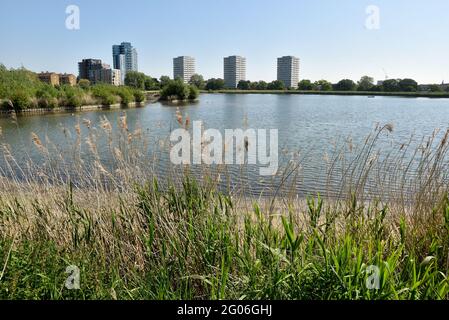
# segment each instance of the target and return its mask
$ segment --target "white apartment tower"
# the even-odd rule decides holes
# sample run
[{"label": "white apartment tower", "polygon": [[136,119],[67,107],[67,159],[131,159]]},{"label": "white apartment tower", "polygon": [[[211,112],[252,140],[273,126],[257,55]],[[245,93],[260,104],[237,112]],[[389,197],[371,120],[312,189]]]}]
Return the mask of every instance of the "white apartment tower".
[{"label": "white apartment tower", "polygon": [[185,82],[183,83],[188,83],[191,79],[191,78],[195,73],[195,60],[193,57],[187,56],[180,56],[178,57],[173,59],[173,71],[174,79],[180,78]]},{"label": "white apartment tower", "polygon": [[242,80],[246,80],[246,58],[239,56],[230,56],[224,58],[224,75],[225,87],[228,88],[233,89],[237,88],[238,83]]},{"label": "white apartment tower", "polygon": [[298,88],[299,76],[299,65],[300,61],[299,58],[292,56],[285,56],[278,58],[277,65],[277,79],[283,82],[286,88]]}]

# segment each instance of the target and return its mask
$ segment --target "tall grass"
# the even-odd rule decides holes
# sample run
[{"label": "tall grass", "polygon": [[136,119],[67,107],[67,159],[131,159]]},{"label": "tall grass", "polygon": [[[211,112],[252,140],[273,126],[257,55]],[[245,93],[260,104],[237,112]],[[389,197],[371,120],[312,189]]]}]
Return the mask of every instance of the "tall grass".
[{"label": "tall grass", "polygon": [[[3,164],[0,179],[0,298],[5,299],[408,299],[447,299],[449,295],[449,203],[446,174],[448,134],[435,134],[412,151],[412,143],[402,145],[386,154],[378,144],[380,137],[394,130],[390,125],[377,127],[361,146],[353,146],[350,142],[338,146],[328,161],[328,190],[320,195],[296,196],[295,181],[301,177],[300,163],[290,163],[283,168],[279,182],[271,193],[257,197],[245,193],[245,186],[222,188],[226,168],[203,168],[200,173],[184,168],[175,167],[161,175],[154,165],[161,160],[156,152],[150,159],[148,149],[151,143],[167,148],[167,141],[148,141],[140,128],[131,130],[123,113],[115,127],[106,117],[98,124],[86,121],[66,130],[67,144],[64,149],[36,135],[30,137],[41,154],[41,162],[29,158],[25,167],[14,158],[11,146],[2,145]],[[63,286],[67,277],[65,268],[74,264],[81,270],[81,290],[68,290]],[[378,289],[369,286],[374,270],[378,271]],[[187,127],[190,121],[183,121],[182,114],[176,114],[179,124]],[[106,147],[99,145],[101,136],[107,141]]]}]

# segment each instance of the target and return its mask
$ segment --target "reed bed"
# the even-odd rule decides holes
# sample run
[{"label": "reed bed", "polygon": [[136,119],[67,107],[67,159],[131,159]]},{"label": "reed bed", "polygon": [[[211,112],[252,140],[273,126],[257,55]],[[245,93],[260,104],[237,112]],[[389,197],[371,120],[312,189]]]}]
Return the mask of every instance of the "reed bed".
[{"label": "reed bed", "polygon": [[[447,183],[447,166],[448,132],[437,132],[421,141],[414,138],[385,152],[380,140],[386,135],[395,134],[392,125],[377,126],[363,145],[354,146],[350,140],[335,146],[335,151],[324,160],[327,166],[327,188],[319,194],[298,195],[296,187],[301,178],[302,157],[294,157],[282,167],[273,187],[258,196],[251,193],[251,182],[233,182],[225,166],[202,167],[200,171],[185,167],[173,167],[160,174],[155,163],[164,160],[163,153],[149,152],[150,146],[157,145],[166,150],[170,144],[168,140],[154,141],[144,135],[138,126],[131,131],[124,112],[113,125],[106,117],[99,123],[84,121],[64,131],[68,142],[62,147],[34,134],[30,137],[41,156],[39,162],[30,156],[22,163],[14,157],[11,146],[1,144],[2,163],[0,174],[0,299],[449,299],[449,203]],[[72,265],[80,269],[80,290],[70,290],[65,287],[66,267]],[[178,112],[175,119],[179,126],[189,127],[190,120]],[[240,166],[240,175],[245,176],[246,166]]]}]

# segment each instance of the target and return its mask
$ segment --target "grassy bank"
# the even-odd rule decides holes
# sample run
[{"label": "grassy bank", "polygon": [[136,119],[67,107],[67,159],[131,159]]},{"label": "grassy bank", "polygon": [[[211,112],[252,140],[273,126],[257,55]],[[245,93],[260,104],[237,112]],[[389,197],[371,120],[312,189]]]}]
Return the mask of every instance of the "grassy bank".
[{"label": "grassy bank", "polygon": [[[402,153],[388,158],[396,169],[390,171],[391,179],[402,182],[402,190],[395,189],[390,198],[367,197],[365,185],[371,176],[379,177],[379,188],[387,182],[377,171],[387,163],[375,156],[378,136],[391,132],[391,126],[379,127],[356,152],[337,170],[329,169],[329,176],[342,169],[344,176],[338,198],[315,194],[302,198],[286,185],[275,186],[278,192],[260,198],[249,196],[236,185],[227,190],[218,187],[226,171],[213,171],[206,167],[198,176],[187,167],[174,167],[161,177],[153,169],[156,158],[149,159],[144,147],[157,141],[146,141],[139,128],[130,129],[123,114],[115,126],[105,118],[97,124],[86,121],[66,130],[72,144],[63,150],[49,141],[43,143],[37,134],[31,137],[42,158],[41,163],[30,160],[27,167],[18,168],[9,146],[3,144],[1,151],[6,164],[1,168],[0,189],[0,299],[400,299],[449,299],[448,269],[449,259],[449,204],[445,165],[449,132],[438,140],[436,135],[424,143],[416,157],[418,172],[411,172],[401,163]],[[65,289],[66,268],[73,265],[80,269],[80,290]],[[283,181],[301,173],[297,166],[282,168]],[[100,153],[96,143],[103,134],[109,146]],[[331,167],[336,168],[344,153],[337,153]],[[107,154],[115,161],[112,169],[102,158]],[[183,114],[178,114],[178,123],[183,124]]]},{"label": "grassy bank", "polygon": [[445,92],[381,92],[359,91],[312,91],[290,90],[223,90],[211,91],[203,90],[202,93],[214,93],[237,94],[288,94],[311,95],[332,95],[355,96],[393,96],[417,98],[419,97],[428,98],[449,98],[449,93]]},{"label": "grassy bank", "polygon": [[[252,210],[236,207],[232,197],[219,193],[210,185],[200,185],[193,179],[186,177],[180,187],[162,191],[156,180],[135,188],[131,194],[104,194],[96,191],[86,195],[74,193],[68,186],[66,190],[51,190],[23,198],[2,196],[1,209],[2,237],[0,244],[0,260],[3,270],[0,276],[0,298],[8,299],[225,299],[447,299],[449,292],[447,273],[449,214],[449,201],[444,200],[429,212],[430,221],[420,226],[409,217],[393,215],[387,205],[359,203],[355,197],[351,203],[332,204],[319,198],[308,198],[307,205],[285,208],[278,214],[270,214],[269,210],[256,203]],[[66,277],[65,270],[68,265],[74,265],[81,269],[81,290],[67,290],[64,286]],[[379,290],[371,290],[366,286],[372,275],[373,265],[379,268]]]}]

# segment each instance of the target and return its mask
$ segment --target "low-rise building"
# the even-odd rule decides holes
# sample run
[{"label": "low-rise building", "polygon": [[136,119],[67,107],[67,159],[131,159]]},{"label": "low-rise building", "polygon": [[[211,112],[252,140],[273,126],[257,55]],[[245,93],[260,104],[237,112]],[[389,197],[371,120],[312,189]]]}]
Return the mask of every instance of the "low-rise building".
[{"label": "low-rise building", "polygon": [[52,72],[50,72],[46,71],[48,72],[43,72],[38,74],[38,76],[39,80],[46,83],[51,85],[56,86],[60,84],[60,79],[59,74]]},{"label": "low-rise building", "polygon": [[77,82],[77,79],[75,75],[71,74],[64,73],[59,75],[59,81],[61,85],[64,85],[75,86]]}]

